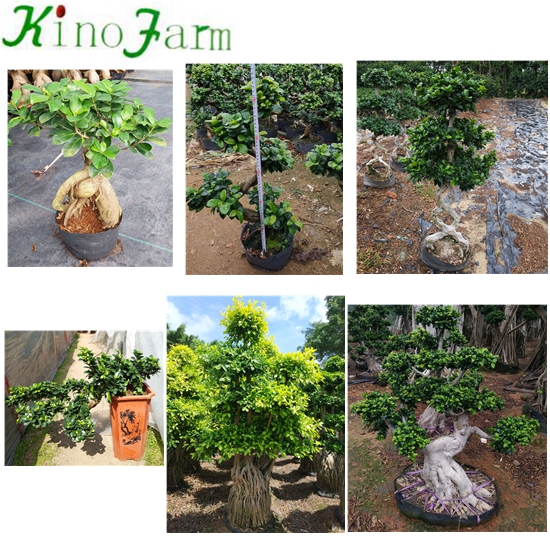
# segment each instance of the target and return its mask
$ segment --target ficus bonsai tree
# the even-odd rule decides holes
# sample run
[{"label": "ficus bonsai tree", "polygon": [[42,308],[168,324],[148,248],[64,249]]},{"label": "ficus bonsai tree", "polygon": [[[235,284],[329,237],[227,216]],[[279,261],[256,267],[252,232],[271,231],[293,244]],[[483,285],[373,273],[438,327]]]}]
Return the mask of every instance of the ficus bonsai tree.
[{"label": "ficus bonsai tree", "polygon": [[90,83],[83,80],[73,80],[62,78],[39,87],[26,83],[19,89],[14,89],[7,109],[11,117],[8,122],[8,130],[18,125],[30,126],[28,133],[37,137],[43,129],[48,131],[53,144],[61,146],[61,153],[68,158],[81,152],[84,166],[60,185],[53,201],[53,208],[58,212],[65,227],[73,216],[78,216],[85,204],[94,203],[105,229],[118,225],[121,215],[121,208],[110,180],[114,171],[114,160],[123,149],[151,158],[153,145],[166,145],[165,140],[158,136],[168,131],[172,121],[168,118],[157,119],[153,109],[143,105],[139,99],[128,98],[130,87],[123,81],[113,82],[106,79]]},{"label": "ficus bonsai tree", "polygon": [[[436,208],[432,212],[432,218],[439,231],[425,238],[425,246],[437,256],[438,243],[455,241],[457,250],[455,263],[461,263],[468,255],[470,248],[468,240],[457,230],[460,220],[460,215],[453,206],[454,200],[454,188],[466,192],[484,184],[489,175],[490,169],[497,161],[496,151],[485,151],[485,147],[494,138],[494,132],[488,131],[473,118],[459,116],[459,112],[476,112],[476,104],[486,91],[483,78],[470,71],[463,71],[458,65],[446,72],[434,74],[429,81],[418,86],[419,105],[431,113],[416,126],[408,130],[410,146],[410,156],[402,160],[413,182],[431,181],[438,187]],[[450,223],[444,221],[445,216],[449,217]],[[451,196],[448,203],[445,195]]]},{"label": "ficus bonsai tree", "polygon": [[151,355],[147,357],[136,349],[131,358],[124,358],[118,350],[111,356],[103,353],[97,356],[87,348],[81,348],[78,353],[78,358],[85,363],[86,379],[68,379],[61,383],[45,381],[28,386],[13,386],[6,398],[6,405],[14,407],[21,424],[39,428],[47,426],[60,415],[63,419],[64,432],[75,442],[80,442],[86,439],[95,437],[95,428],[90,411],[105,397],[109,403],[113,396],[140,395],[144,394],[143,383],[161,370],[158,359]]},{"label": "ficus bonsai tree", "polygon": [[202,356],[205,370],[208,374],[208,401],[210,418],[195,444],[196,456],[208,460],[215,452],[224,460],[233,458],[231,477],[232,481],[227,504],[227,514],[230,524],[239,530],[254,530],[265,528],[271,520],[271,504],[270,479],[274,462],[278,455],[311,456],[319,449],[319,422],[308,413],[308,395],[304,389],[308,384],[320,381],[321,375],[311,349],[290,353],[281,353],[273,341],[267,337],[266,307],[254,301],[244,302],[237,296],[222,315],[221,323],[225,328],[225,340],[209,347]]},{"label": "ficus bonsai tree", "polygon": [[[242,225],[245,221],[251,224],[259,223],[259,201],[256,174],[252,177],[235,184],[229,179],[230,173],[221,169],[216,173],[207,173],[203,174],[204,185],[197,189],[190,187],[186,189],[186,199],[189,210],[199,212],[204,208],[209,208],[213,214],[217,213],[221,218],[237,219]],[[283,188],[273,187],[263,181],[264,224],[269,233],[268,237],[269,241],[267,247],[273,253],[287,246],[294,235],[303,228],[303,223],[299,221],[292,211],[289,201],[278,201]],[[271,172],[282,171],[293,166],[294,162],[291,154],[280,139],[262,139],[260,144],[262,159],[262,170]],[[245,206],[240,202],[246,197],[253,208]]]},{"label": "ficus bonsai tree", "polygon": [[188,345],[176,344],[169,349],[167,356],[167,481],[169,487],[185,485],[184,474],[201,470],[200,461],[193,456],[195,452],[195,442],[200,436],[203,429],[207,426],[209,422],[206,386],[206,376],[203,365],[199,357],[201,351],[195,352]]},{"label": "ficus bonsai tree", "polygon": [[[495,393],[482,386],[483,378],[480,370],[494,367],[497,358],[484,348],[463,347],[467,340],[457,328],[460,313],[451,306],[423,306],[417,311],[416,320],[419,326],[409,334],[407,350],[389,353],[384,360],[380,379],[388,384],[389,391],[376,391],[364,395],[364,400],[351,406],[351,411],[361,416],[365,423],[383,440],[390,431],[398,453],[415,462],[420,451],[423,456],[423,465],[418,468],[421,479],[414,487],[423,497],[425,509],[437,513],[460,516],[479,515],[488,509],[489,492],[482,486],[475,485],[464,468],[452,458],[463,450],[472,434],[487,439],[495,450],[502,453],[512,453],[518,444],[527,445],[536,433],[537,421],[526,417],[503,417],[487,433],[470,423],[470,416],[483,411],[494,411],[505,408],[504,400]],[[418,415],[422,403],[427,407]]]},{"label": "ficus bonsai tree", "polygon": [[332,176],[336,178],[340,187],[343,187],[343,143],[335,143],[330,145],[323,144],[315,146],[312,151],[308,152],[306,155],[305,167],[310,169],[313,174],[325,176]]},{"label": "ficus bonsai tree", "polygon": [[368,177],[376,181],[384,181],[389,179],[392,173],[389,163],[389,152],[380,142],[381,137],[396,136],[401,133],[401,125],[392,118],[391,114],[394,107],[394,99],[386,93],[392,86],[392,81],[387,71],[381,68],[369,67],[363,73],[360,78],[364,88],[359,90],[357,103],[358,117],[358,126],[363,129],[369,129],[373,135],[373,144],[371,148],[372,158],[366,165],[366,172]]},{"label": "ficus bonsai tree", "polygon": [[[320,493],[331,495],[340,493],[345,473],[345,362],[342,357],[335,355],[325,361],[321,369],[322,377],[318,387],[312,391],[310,408],[316,418],[321,420],[320,442],[322,446],[319,452],[314,455],[314,465],[317,476],[317,486]],[[340,494],[341,499],[345,496]]]}]

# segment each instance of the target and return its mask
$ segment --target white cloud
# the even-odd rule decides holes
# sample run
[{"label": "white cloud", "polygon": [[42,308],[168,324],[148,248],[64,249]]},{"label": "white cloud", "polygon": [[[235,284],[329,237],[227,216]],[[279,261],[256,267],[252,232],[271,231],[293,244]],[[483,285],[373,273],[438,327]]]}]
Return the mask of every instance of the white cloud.
[{"label": "white cloud", "polygon": [[280,296],[279,305],[268,309],[268,320],[278,321],[297,320],[306,320],[308,324],[315,321],[321,321],[325,320],[325,308],[324,297],[312,296],[303,296],[296,295],[292,296]]},{"label": "white cloud", "polygon": [[207,315],[194,313],[188,314],[184,314],[179,311],[176,305],[169,301],[168,302],[168,312],[167,321],[171,329],[174,330],[182,324],[185,324],[186,328],[185,332],[190,335],[194,335],[206,341],[212,340],[211,336],[214,331],[216,331],[219,325],[219,320],[215,321]]}]

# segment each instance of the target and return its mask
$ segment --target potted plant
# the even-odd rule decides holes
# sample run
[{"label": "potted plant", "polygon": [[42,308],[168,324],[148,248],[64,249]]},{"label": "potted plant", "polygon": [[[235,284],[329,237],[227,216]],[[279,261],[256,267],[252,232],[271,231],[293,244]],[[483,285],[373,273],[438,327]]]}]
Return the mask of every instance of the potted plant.
[{"label": "potted plant", "polygon": [[358,122],[359,128],[371,130],[373,143],[371,150],[372,158],[367,162],[364,183],[368,186],[384,188],[396,184],[389,162],[390,154],[380,141],[381,137],[396,136],[401,133],[401,126],[392,118],[392,112],[395,108],[395,98],[388,93],[380,93],[391,90],[392,84],[391,78],[386,70],[376,67],[368,67],[363,73],[360,78],[364,88],[359,89],[357,105],[359,118]]},{"label": "potted plant", "polygon": [[[158,135],[167,132],[172,122],[169,118],[156,119],[153,109],[144,106],[138,98],[131,99],[127,96],[131,88],[123,81],[100,80],[93,83],[63,78],[38,87],[30,84],[23,85],[21,89],[14,89],[8,107],[9,115],[8,130],[18,125],[30,126],[28,133],[36,137],[46,128],[54,145],[60,145],[63,156],[70,157],[82,152],[83,167],[61,184],[52,202],[60,233],[71,253],[79,259],[96,260],[109,254],[116,244],[122,210],[110,181],[114,171],[114,160],[121,150],[127,150],[152,159],[152,145],[164,146],[167,142]],[[86,214],[93,217],[93,221],[82,231],[84,223],[77,221]]]},{"label": "potted plant", "polygon": [[423,456],[423,464],[413,463],[395,482],[395,493],[398,505],[403,513],[432,523],[469,525],[488,520],[497,511],[496,485],[485,474],[472,467],[465,468],[452,458],[465,448],[471,435],[476,434],[500,453],[513,453],[517,444],[527,445],[535,435],[538,422],[526,417],[502,417],[487,433],[470,423],[470,416],[483,411],[494,411],[505,408],[504,400],[483,386],[482,368],[494,368],[497,358],[486,349],[465,345],[467,340],[458,328],[461,313],[451,306],[424,306],[418,309],[415,318],[418,327],[408,335],[406,347],[388,354],[384,359],[380,380],[388,384],[389,391],[376,391],[364,395],[364,400],[351,406],[351,411],[361,416],[367,426],[378,434],[380,440],[390,432],[398,453],[415,462],[420,451]]},{"label": "potted plant", "polygon": [[306,154],[306,161],[303,165],[311,170],[312,174],[327,176],[331,176],[336,178],[340,187],[343,187],[343,143],[333,143],[329,145],[323,143],[314,147],[313,150]]},{"label": "potted plant", "polygon": [[420,84],[417,91],[420,105],[432,113],[413,128],[409,129],[410,156],[403,159],[406,171],[414,183],[430,180],[439,188],[436,197],[437,206],[432,212],[432,219],[439,231],[426,237],[422,246],[421,259],[431,267],[443,270],[458,271],[468,266],[470,255],[470,243],[458,230],[461,214],[452,206],[455,201],[455,189],[466,192],[484,184],[489,175],[490,169],[497,161],[496,152],[483,150],[494,137],[494,132],[488,131],[472,117],[458,116],[460,112],[476,112],[476,103],[485,93],[484,79],[471,71],[464,71],[457,65],[448,71],[434,75],[426,84]]},{"label": "potted plant", "polygon": [[28,386],[13,386],[6,398],[6,405],[15,407],[19,423],[37,428],[45,427],[61,414],[65,433],[75,442],[81,442],[85,439],[95,438],[95,428],[90,411],[105,397],[110,404],[110,413],[115,457],[121,460],[139,460],[143,455],[145,448],[148,420],[151,400],[155,394],[145,381],[160,371],[159,360],[152,356],[145,357],[141,352],[135,350],[132,357],[126,360],[118,350],[114,355],[101,354],[95,357],[92,351],[86,348],[80,348],[78,358],[85,363],[86,379],[68,379],[59,384],[48,381],[41,382]]},{"label": "potted plant", "polygon": [[[291,258],[294,235],[304,227],[293,213],[288,201],[278,201],[283,188],[270,186],[268,182],[263,182],[263,217],[266,230],[266,252],[261,249],[259,217],[260,202],[256,185],[257,181],[256,176],[236,185],[229,179],[230,173],[222,169],[215,173],[203,173],[204,184],[198,189],[188,188],[186,194],[187,205],[190,210],[199,212],[206,207],[223,218],[237,219],[242,225],[241,238],[248,262],[254,267],[262,270],[277,271],[283,268]],[[270,172],[283,171],[292,167],[295,161],[282,140],[275,138],[262,138],[260,142],[262,172]],[[245,196],[255,209],[245,208],[240,202]],[[239,134],[229,146],[245,146],[243,141],[239,141]]]}]

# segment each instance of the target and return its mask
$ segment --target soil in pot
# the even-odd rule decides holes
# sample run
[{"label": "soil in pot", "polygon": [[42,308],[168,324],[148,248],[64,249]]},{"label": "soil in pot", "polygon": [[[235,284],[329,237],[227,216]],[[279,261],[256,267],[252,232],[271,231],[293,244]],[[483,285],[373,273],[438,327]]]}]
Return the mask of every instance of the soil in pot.
[{"label": "soil in pot", "polygon": [[72,216],[68,221],[66,226],[63,225],[64,213],[58,213],[56,220],[60,233],[62,239],[69,252],[78,259],[91,261],[98,260],[105,257],[112,252],[116,245],[119,232],[120,223],[113,228],[105,229],[103,223],[99,217],[97,208],[94,202],[83,207],[79,216]]},{"label": "soil in pot", "polygon": [[481,504],[479,508],[474,508],[458,499],[451,501],[441,501],[427,488],[421,476],[421,469],[415,464],[404,470],[394,483],[396,501],[400,511],[409,517],[416,518],[435,525],[447,526],[451,525],[464,527],[476,525],[488,521],[498,512],[498,498],[497,489],[493,479],[486,474],[471,466],[463,465],[467,475],[477,489],[482,489],[484,495],[489,494],[490,496],[479,497]]},{"label": "soil in pot", "polygon": [[422,246],[421,259],[428,265],[436,269],[455,271],[462,270],[468,265],[470,257],[469,253],[464,254],[464,248],[449,235],[435,242],[429,249],[424,242]]},{"label": "soil in pot", "polygon": [[269,229],[266,229],[266,252],[264,256],[262,253],[261,232],[259,223],[254,224],[244,224],[241,234],[241,239],[248,262],[255,268],[266,271],[278,271],[284,267],[290,260],[293,248],[293,240],[291,236],[289,243],[286,239],[281,240],[277,234]]}]

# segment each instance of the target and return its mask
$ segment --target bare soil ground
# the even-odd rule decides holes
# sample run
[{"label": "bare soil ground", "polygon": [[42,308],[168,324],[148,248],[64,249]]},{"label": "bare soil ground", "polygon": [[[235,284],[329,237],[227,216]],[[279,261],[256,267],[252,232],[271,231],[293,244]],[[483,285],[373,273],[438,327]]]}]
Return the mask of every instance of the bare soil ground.
[{"label": "bare soil ground", "polygon": [[[539,134],[540,123],[531,128],[532,121],[521,116],[521,110],[513,111],[505,99],[484,99],[479,104],[475,118],[497,133],[491,146],[496,149],[499,160],[492,173],[492,179],[484,185],[458,197],[458,207],[462,213],[459,230],[470,242],[472,253],[470,264],[462,273],[542,273],[548,270],[548,226],[547,169],[547,148],[544,144],[546,137]],[[419,258],[420,244],[429,230],[430,214],[435,205],[436,186],[428,182],[415,185],[407,179],[406,174],[394,170],[396,184],[390,188],[382,189],[364,186],[365,165],[372,157],[370,150],[372,143],[367,133],[358,135],[357,158],[357,273],[430,273],[430,269]],[[539,108],[532,110],[547,118],[547,102],[541,102]],[[393,138],[386,138],[380,141],[390,152],[394,146]],[[517,207],[524,204],[531,204],[520,213],[514,213]]]},{"label": "bare soil ground", "polygon": [[[439,527],[406,517],[398,509],[393,492],[393,482],[410,463],[408,459],[398,455],[390,437],[383,441],[378,441],[375,434],[366,430],[359,416],[354,414],[348,414],[348,530],[377,531],[454,531],[457,527]],[[547,530],[547,445],[546,434],[539,434],[530,446],[520,447],[513,455],[503,455],[493,451],[476,436],[471,437],[465,450],[456,457],[458,462],[474,466],[495,480],[499,496],[499,509],[497,515],[486,523],[461,529],[474,532],[538,532]],[[520,415],[524,401],[520,392],[511,392],[504,389],[508,384],[517,382],[522,370],[513,374],[484,372],[485,381],[483,385],[496,392],[507,401],[505,411],[481,413],[472,418],[472,424],[478,426],[483,430],[492,425],[503,415]],[[378,384],[362,383],[348,386],[348,400],[350,405],[360,400],[362,394],[383,389]],[[358,372],[351,366],[348,372],[352,377]],[[418,459],[422,460],[421,452]]]},{"label": "bare soil ground", "polygon": [[[272,511],[275,518],[274,532],[311,533],[326,533],[345,532],[337,516],[339,498],[320,497],[316,492],[315,477],[301,475],[297,470],[300,464],[293,463],[291,456],[276,459],[271,482],[272,502]],[[231,483],[231,461],[219,463],[202,463],[202,472],[186,476],[188,488],[175,488],[167,493],[167,532],[195,532],[228,533],[233,531],[227,526],[225,508]]]}]

